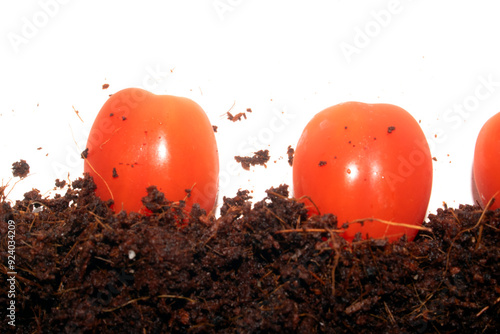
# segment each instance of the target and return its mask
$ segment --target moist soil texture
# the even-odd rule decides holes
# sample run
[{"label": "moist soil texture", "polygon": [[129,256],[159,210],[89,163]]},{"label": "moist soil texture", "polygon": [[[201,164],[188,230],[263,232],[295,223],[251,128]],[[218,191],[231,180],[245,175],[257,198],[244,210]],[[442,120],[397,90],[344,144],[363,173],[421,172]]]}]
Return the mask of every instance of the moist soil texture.
[{"label": "moist soil texture", "polygon": [[[219,218],[207,214],[195,205],[190,213],[183,212],[182,206],[168,201],[153,185],[142,202],[152,212],[148,215],[114,213],[109,207],[112,203],[102,201],[94,195],[95,186],[91,178],[86,176],[69,183],[65,194],[45,199],[37,189],[26,193],[24,199],[11,203],[0,192],[0,250],[0,332],[35,333],[408,333],[500,333],[500,211],[484,211],[476,206],[461,205],[458,209],[443,208],[431,215],[414,241],[357,240],[348,244],[339,234],[335,215],[326,215],[309,218],[303,204],[291,198],[286,185],[270,188],[263,200],[252,203],[249,191],[239,191],[234,198],[225,198]],[[7,307],[13,298],[8,297],[10,272],[7,249],[10,221],[15,223],[15,328],[8,324]]]}]

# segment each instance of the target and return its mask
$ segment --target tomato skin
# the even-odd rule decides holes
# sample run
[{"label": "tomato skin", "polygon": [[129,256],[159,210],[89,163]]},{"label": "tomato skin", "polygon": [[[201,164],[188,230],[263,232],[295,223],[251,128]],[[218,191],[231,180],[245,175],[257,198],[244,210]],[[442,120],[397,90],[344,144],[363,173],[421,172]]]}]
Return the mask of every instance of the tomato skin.
[{"label": "tomato skin", "polygon": [[[190,209],[194,203],[199,203],[202,208],[209,212],[215,207],[218,191],[219,162],[217,146],[213,129],[207,116],[201,107],[190,99],[166,95],[156,95],[138,88],[128,88],[113,94],[105,103],[98,114],[90,131],[87,145],[88,151],[83,170],[92,176],[97,187],[96,194],[104,200],[113,199],[115,213],[121,210],[148,213],[140,200],[147,195],[146,187],[153,185],[157,186],[158,190],[164,193],[167,199],[175,202],[186,199],[186,210]],[[186,189],[192,189],[188,198]]]},{"label": "tomato skin", "polygon": [[474,154],[473,171],[474,179],[479,198],[483,208],[487,205],[491,198],[495,196],[495,200],[489,209],[494,210],[500,208],[500,123],[500,112],[493,116],[484,124],[477,137]]},{"label": "tomato skin", "polygon": [[[413,117],[403,109],[389,104],[368,104],[357,102],[346,102],[326,109],[315,115],[305,128],[296,147],[293,164],[294,197],[299,198],[307,205],[310,214],[334,213],[337,217],[339,226],[357,219],[373,218],[381,220],[413,225],[421,225],[426,215],[432,186],[432,159],[427,141],[420,127]],[[382,222],[365,220],[363,225],[352,222],[341,235],[347,240],[352,241],[357,232],[362,232],[362,238],[386,238],[390,241],[396,240],[405,234],[410,241],[418,234],[416,229],[399,226],[391,226]],[[311,201],[316,205],[319,211],[312,205]]]}]

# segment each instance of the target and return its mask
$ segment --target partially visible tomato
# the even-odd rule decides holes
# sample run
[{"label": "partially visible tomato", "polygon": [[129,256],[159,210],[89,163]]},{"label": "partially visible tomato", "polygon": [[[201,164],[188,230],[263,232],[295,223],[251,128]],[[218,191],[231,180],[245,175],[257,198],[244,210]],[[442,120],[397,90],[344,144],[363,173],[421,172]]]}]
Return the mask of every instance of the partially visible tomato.
[{"label": "partially visible tomato", "polygon": [[[296,147],[293,165],[293,174],[294,196],[305,202],[311,214],[334,213],[337,217],[340,228],[344,223],[362,219],[365,224],[351,223],[341,235],[348,240],[352,240],[359,231],[363,238],[386,238],[392,242],[406,234],[408,239],[412,240],[418,232],[415,228],[401,226],[401,224],[421,225],[426,215],[432,184],[432,159],[427,141],[419,125],[411,115],[402,108],[388,104],[368,104],[357,102],[346,102],[326,109],[315,115],[305,128]],[[398,223],[398,226],[388,224],[368,218]]]},{"label": "partially visible tomato", "polygon": [[218,175],[219,171],[218,152],[213,129],[207,116],[200,106],[190,99],[166,95],[155,95],[142,89],[130,88],[115,93],[106,101],[96,118],[90,132],[87,145],[88,151],[83,170],[92,176],[97,186],[96,193],[104,200],[113,199],[115,212],[122,210],[146,213],[141,200],[147,194],[146,187],[154,185],[171,201],[186,200],[186,209],[197,203],[208,212],[214,208],[218,192]]},{"label": "partially visible tomato", "polygon": [[478,194],[483,208],[487,205],[491,198],[495,196],[495,200],[490,208],[493,210],[500,208],[500,112],[493,116],[485,123],[480,131],[476,141],[473,166],[473,174]]}]

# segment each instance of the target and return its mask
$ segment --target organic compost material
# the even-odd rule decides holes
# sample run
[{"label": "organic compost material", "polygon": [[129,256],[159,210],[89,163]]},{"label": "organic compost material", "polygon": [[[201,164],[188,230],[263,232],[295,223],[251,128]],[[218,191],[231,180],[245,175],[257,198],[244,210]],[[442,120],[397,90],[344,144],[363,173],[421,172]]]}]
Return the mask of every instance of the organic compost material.
[{"label": "organic compost material", "polygon": [[[190,214],[166,199],[155,187],[150,187],[143,203],[152,213],[148,215],[116,213],[109,209],[112,201],[104,202],[94,195],[95,186],[91,178],[87,176],[71,182],[65,194],[46,199],[36,190],[26,193],[24,199],[11,203],[1,195],[0,212],[1,257],[0,268],[0,332],[35,333],[407,333],[495,333],[500,330],[500,211],[484,211],[475,205],[438,209],[424,225],[429,231],[420,231],[414,242],[407,242],[404,238],[394,243],[378,240],[346,242],[333,214],[308,218],[303,204],[290,197],[286,184],[269,189],[264,200],[252,203],[248,191],[239,191],[234,198],[225,198],[219,217],[209,216],[195,204]],[[9,303],[7,277],[15,269],[15,327],[8,326],[7,309]],[[9,268],[7,246],[9,222],[15,223],[15,268]]]}]

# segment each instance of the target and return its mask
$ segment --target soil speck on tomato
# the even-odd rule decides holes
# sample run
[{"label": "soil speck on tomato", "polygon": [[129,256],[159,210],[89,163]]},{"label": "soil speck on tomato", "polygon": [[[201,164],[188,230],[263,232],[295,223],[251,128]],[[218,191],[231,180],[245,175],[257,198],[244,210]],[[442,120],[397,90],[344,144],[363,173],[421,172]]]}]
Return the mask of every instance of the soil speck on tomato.
[{"label": "soil speck on tomato", "polygon": [[81,157],[82,159],[86,159],[88,155],[89,149],[90,148],[86,148],[85,150],[81,152]]}]

